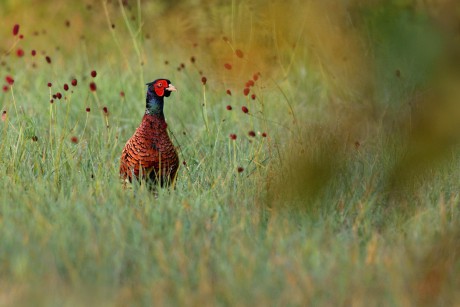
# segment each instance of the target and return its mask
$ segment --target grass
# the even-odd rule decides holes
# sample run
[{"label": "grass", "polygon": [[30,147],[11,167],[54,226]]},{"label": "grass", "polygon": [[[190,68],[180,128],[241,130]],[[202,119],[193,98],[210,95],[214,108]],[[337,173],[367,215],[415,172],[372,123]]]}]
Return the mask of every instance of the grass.
[{"label": "grass", "polygon": [[[1,75],[15,78],[0,96],[1,111],[7,111],[0,124],[0,234],[0,305],[395,305],[458,305],[460,237],[458,123],[455,86],[456,70],[445,69],[439,58],[447,58],[428,7],[422,13],[396,5],[355,3],[351,8],[339,2],[285,8],[280,1],[254,2],[250,8],[241,2],[201,7],[189,4],[116,3],[96,4],[91,8],[75,3],[66,7],[37,6],[34,13],[20,4],[4,4],[11,27],[19,21],[24,40],[11,35],[11,28],[3,29],[8,39],[2,39],[4,70]],[[175,190],[160,190],[157,197],[142,184],[123,189],[117,172],[122,147],[139,123],[145,107],[144,84],[159,77],[169,78],[178,89],[165,103],[165,113],[172,138],[183,160]],[[400,52],[421,52],[410,62],[401,64]],[[432,39],[440,48],[420,48],[424,39]],[[406,50],[399,45],[401,37],[415,37]],[[282,8],[292,15],[289,20],[281,19],[276,13]],[[34,36],[34,21],[48,30]],[[255,80],[248,96],[243,95],[246,81]],[[71,27],[57,30],[55,23],[68,21]],[[335,5],[327,20],[317,17]],[[30,12],[34,18],[22,21],[20,12]],[[429,27],[431,36],[420,38],[419,32]],[[26,54],[19,58],[14,51],[22,47]],[[55,14],[52,22],[39,14]],[[89,82],[96,82],[97,91],[90,91]],[[345,59],[336,52],[340,45]],[[77,86],[70,85],[73,78],[78,80]],[[59,91],[63,97],[52,99]]]}]

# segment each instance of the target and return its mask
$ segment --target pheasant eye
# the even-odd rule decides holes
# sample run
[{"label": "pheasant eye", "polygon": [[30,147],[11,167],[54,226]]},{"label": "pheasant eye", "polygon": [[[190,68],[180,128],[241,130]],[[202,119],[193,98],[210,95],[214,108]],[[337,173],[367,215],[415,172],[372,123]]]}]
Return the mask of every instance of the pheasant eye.
[{"label": "pheasant eye", "polygon": [[157,86],[159,88],[161,88],[162,87],[162,83],[158,83]]}]

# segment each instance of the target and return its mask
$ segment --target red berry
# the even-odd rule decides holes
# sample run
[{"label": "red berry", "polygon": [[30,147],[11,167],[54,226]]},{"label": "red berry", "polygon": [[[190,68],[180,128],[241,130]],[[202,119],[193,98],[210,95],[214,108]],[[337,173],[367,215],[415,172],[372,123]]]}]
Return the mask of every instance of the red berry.
[{"label": "red berry", "polygon": [[63,98],[62,97],[62,95],[59,91],[57,94],[56,92],[56,97],[59,99]]},{"label": "red berry", "polygon": [[231,140],[236,140],[237,138],[236,134],[230,134],[229,136]]},{"label": "red berry", "polygon": [[36,51],[34,50],[32,50],[31,53],[32,56],[35,56],[36,55]]},{"label": "red berry", "polygon": [[64,84],[63,89],[66,91],[68,91],[69,87],[68,84]]},{"label": "red berry", "polygon": [[76,80],[78,79],[73,79],[71,82],[72,86],[77,86],[78,81]]},{"label": "red berry", "polygon": [[91,70],[91,75],[94,79],[97,75],[97,72],[94,70],[92,72]]},{"label": "red berry", "polygon": [[79,143],[78,142],[78,138],[76,136],[72,136],[71,138],[71,142],[75,144]]},{"label": "red berry", "polygon": [[241,108],[244,113],[248,113],[249,111],[247,107],[246,106],[242,106],[242,108]]},{"label": "red berry", "polygon": [[97,87],[95,83],[93,82],[92,81],[89,85],[91,91],[94,91],[92,92],[96,91]]},{"label": "red berry", "polygon": [[254,94],[252,94],[251,97],[254,101],[256,99],[256,95]]},{"label": "red berry", "polygon": [[232,111],[232,106],[230,105],[228,105],[227,104],[226,109],[230,111],[231,109]]},{"label": "red berry", "polygon": [[47,86],[50,87],[52,86],[52,83],[50,82],[48,82]]},{"label": "red berry", "polygon": [[246,89],[245,87],[243,92],[246,97],[249,93],[250,91],[250,90],[247,86]]}]

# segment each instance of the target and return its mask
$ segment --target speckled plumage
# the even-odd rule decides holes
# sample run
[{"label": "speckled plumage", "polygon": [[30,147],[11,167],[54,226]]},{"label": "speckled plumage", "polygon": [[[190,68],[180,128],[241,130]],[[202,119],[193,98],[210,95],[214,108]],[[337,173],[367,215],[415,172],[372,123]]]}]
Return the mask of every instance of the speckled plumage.
[{"label": "speckled plumage", "polygon": [[171,88],[175,89],[167,79],[160,79],[148,84],[149,88],[147,94],[146,113],[143,117],[140,125],[136,130],[134,134],[127,142],[122,152],[120,163],[120,174],[122,178],[132,181],[133,177],[139,179],[141,173],[143,178],[156,185],[159,182],[161,186],[169,186],[175,179],[179,164],[179,159],[175,147],[171,141],[167,131],[167,125],[163,113],[163,96],[169,96],[169,93],[161,95],[164,91],[158,95],[156,86],[158,81],[167,81],[167,85],[164,89]]}]

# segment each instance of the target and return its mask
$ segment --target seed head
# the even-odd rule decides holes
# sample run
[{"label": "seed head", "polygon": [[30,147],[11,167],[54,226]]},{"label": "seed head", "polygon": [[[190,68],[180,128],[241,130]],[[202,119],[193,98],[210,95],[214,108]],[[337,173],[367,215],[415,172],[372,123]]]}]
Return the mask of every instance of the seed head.
[{"label": "seed head", "polygon": [[249,111],[247,107],[246,106],[242,106],[242,108],[241,108],[243,112],[244,113],[248,113]]},{"label": "seed head", "polygon": [[262,135],[262,137],[265,137],[263,138],[267,137],[267,133],[265,132],[263,132]]},{"label": "seed head", "polygon": [[205,85],[206,85],[207,79],[207,78],[203,76],[201,79],[202,84]]},{"label": "seed head", "polygon": [[5,109],[2,113],[1,118],[2,121],[5,121],[7,117],[7,112]]},{"label": "seed head", "polygon": [[108,114],[108,109],[105,105],[103,108],[103,110],[104,114]]},{"label": "seed head", "polygon": [[252,100],[255,100],[256,99],[256,95],[254,94],[251,95]]},{"label": "seed head", "polygon": [[354,145],[355,147],[355,149],[359,149],[360,145],[361,145],[359,141],[355,141]]},{"label": "seed head", "polygon": [[57,98],[60,99],[62,98],[62,94],[59,92],[57,92],[56,95]]},{"label": "seed head", "polygon": [[24,50],[20,48],[19,47],[16,51],[16,55],[19,57],[23,57],[24,55]]},{"label": "seed head", "polygon": [[94,91],[92,92],[96,91],[97,87],[95,83],[96,82],[91,82],[89,85],[91,91]]},{"label": "seed head", "polygon": [[243,58],[244,54],[243,53],[240,49],[236,49],[238,50],[235,50],[235,53],[239,58]]},{"label": "seed head", "polygon": [[90,107],[86,107],[86,112],[89,113],[90,111]]},{"label": "seed head", "polygon": [[78,140],[79,141],[77,137],[76,136],[72,136],[71,138],[71,142],[75,144],[78,144]]},{"label": "seed head", "polygon": [[235,134],[230,134],[229,136],[231,140],[236,140],[237,139],[237,135]]},{"label": "seed head", "polygon": [[121,97],[125,97],[125,95],[124,91],[121,91],[120,94]]},{"label": "seed head", "polygon": [[191,63],[195,63],[196,60],[194,56],[193,55],[190,59]]},{"label": "seed head", "polygon": [[52,63],[50,62],[52,62],[50,57],[48,56],[45,57],[47,63],[50,64]]},{"label": "seed head", "polygon": [[9,88],[7,87],[9,86],[5,85],[2,87],[3,92],[7,92]]},{"label": "seed head", "polygon": [[245,87],[243,92],[246,97],[249,93],[250,91],[250,90],[247,86],[246,89]]},{"label": "seed head", "polygon": [[232,111],[232,106],[230,105],[228,105],[227,104],[226,109],[230,111],[231,109]]},{"label": "seed head", "polygon": [[15,24],[13,28],[13,32],[12,30],[13,36],[16,36],[19,32],[20,26],[19,24]]},{"label": "seed head", "polygon": [[238,173],[242,173],[244,170],[244,168],[242,167],[238,167],[237,169]]},{"label": "seed head", "polygon": [[78,79],[73,79],[71,82],[72,86],[75,86],[73,87],[77,86],[78,81],[76,80]]},{"label": "seed head", "polygon": [[92,71],[91,72],[91,77],[95,78],[97,76],[97,72],[94,70]]},{"label": "seed head", "polygon": [[14,84],[14,80],[13,77],[8,75],[8,76],[5,77],[6,82],[10,85],[13,85]]},{"label": "seed head", "polygon": [[67,91],[68,91],[69,87],[67,83],[65,83],[63,87],[64,90]]},{"label": "seed head", "polygon": [[48,87],[52,87],[52,83],[50,82],[48,82],[47,85]]},{"label": "seed head", "polygon": [[232,94],[230,89],[227,89],[226,93],[231,96]]},{"label": "seed head", "polygon": [[228,63],[225,63],[224,66],[226,69],[231,70],[232,69],[232,65]]},{"label": "seed head", "polygon": [[36,50],[32,50],[31,53],[32,56],[35,56],[36,54]]},{"label": "seed head", "polygon": [[255,137],[256,135],[256,133],[255,132],[251,130],[251,131],[248,132],[248,135],[251,137]]}]

